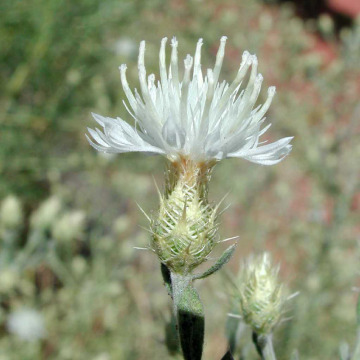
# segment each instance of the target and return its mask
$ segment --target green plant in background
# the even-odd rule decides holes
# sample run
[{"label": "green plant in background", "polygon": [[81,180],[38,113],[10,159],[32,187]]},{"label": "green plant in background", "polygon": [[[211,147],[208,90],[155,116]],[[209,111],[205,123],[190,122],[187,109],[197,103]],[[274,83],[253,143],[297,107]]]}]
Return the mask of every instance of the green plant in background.
[{"label": "green plant in background", "polygon": [[[3,137],[0,155],[0,169],[3,174],[0,181],[1,194],[15,192],[32,202],[47,196],[47,184],[54,173],[65,173],[73,166],[83,166],[83,157],[80,153],[71,160],[68,149],[76,147],[77,139],[74,133],[76,126],[72,119],[82,113],[82,108],[87,108],[90,104],[99,103],[103,109],[109,107],[109,100],[94,96],[94,88],[105,90],[104,79],[93,76],[101,62],[101,57],[115,53],[111,47],[96,47],[109,36],[110,27],[105,27],[103,31],[99,31],[100,23],[114,24],[120,22],[124,27],[138,7],[139,2],[109,1],[103,7],[97,0],[85,0],[74,3],[70,1],[65,2],[37,0],[30,3],[6,1],[1,3],[0,35],[3,45],[0,57],[0,80],[3,85],[0,90],[2,107],[4,111],[0,119]],[[12,154],[12,161],[7,161],[8,153]],[[66,143],[61,134],[68,134]],[[15,177],[16,181],[6,181]]]}]

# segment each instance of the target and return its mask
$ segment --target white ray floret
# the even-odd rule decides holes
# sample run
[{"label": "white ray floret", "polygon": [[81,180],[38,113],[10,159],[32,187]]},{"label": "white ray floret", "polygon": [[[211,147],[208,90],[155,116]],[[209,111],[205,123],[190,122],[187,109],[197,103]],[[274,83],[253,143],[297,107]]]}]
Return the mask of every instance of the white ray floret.
[{"label": "white ray floret", "polygon": [[[115,119],[94,114],[94,118],[103,129],[88,129],[92,139],[87,136],[90,143],[97,150],[108,153],[141,152],[152,154],[162,154],[172,161],[178,161],[181,157],[197,161],[219,160],[232,157],[240,157],[259,164],[272,165],[281,161],[292,149],[290,143],[292,136],[267,144],[258,140],[268,129],[270,125],[260,128],[265,120],[265,114],[269,108],[275,93],[275,87],[270,87],[264,104],[254,108],[261,89],[263,78],[257,71],[258,62],[257,57],[245,51],[237,74],[232,84],[218,81],[225,53],[226,36],[220,39],[220,45],[216,58],[214,69],[208,69],[204,77],[201,67],[201,56],[202,38],[198,41],[194,57],[187,55],[184,61],[184,74],[181,82],[178,67],[178,41],[173,37],[171,44],[170,66],[167,72],[166,59],[166,48],[167,38],[162,38],[159,56],[160,80],[156,81],[154,73],[147,76],[145,65],[145,41],[140,42],[138,68],[140,91],[130,89],[126,76],[126,65],[120,65],[121,82],[128,102],[125,106],[135,121],[135,128],[120,118]],[[244,80],[250,68],[249,80],[244,86]]]}]

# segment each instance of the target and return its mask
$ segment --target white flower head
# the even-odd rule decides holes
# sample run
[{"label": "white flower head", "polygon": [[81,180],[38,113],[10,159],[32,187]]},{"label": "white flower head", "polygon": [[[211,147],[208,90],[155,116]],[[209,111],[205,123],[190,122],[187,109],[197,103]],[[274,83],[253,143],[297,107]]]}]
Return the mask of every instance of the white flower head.
[{"label": "white flower head", "polygon": [[27,341],[32,342],[45,337],[46,332],[43,318],[41,314],[37,311],[32,309],[22,308],[24,309],[17,310],[10,314],[7,323],[7,327],[10,333],[13,333],[21,339]]},{"label": "white flower head", "polygon": [[[169,160],[176,162],[183,158],[198,162],[223,159],[233,157],[240,157],[259,164],[270,165],[280,162],[291,150],[291,137],[284,138],[272,143],[259,142],[260,136],[264,134],[270,126],[261,127],[265,120],[265,115],[275,94],[275,87],[270,87],[265,103],[254,108],[259,95],[263,78],[257,71],[258,64],[257,57],[245,51],[238,71],[234,81],[230,84],[225,81],[218,82],[225,51],[226,37],[222,36],[214,68],[207,70],[205,77],[201,69],[201,55],[202,39],[198,40],[194,58],[188,54],[184,61],[184,75],[180,81],[178,66],[178,41],[174,37],[171,42],[172,49],[169,68],[167,72],[165,49],[168,38],[162,38],[160,50],[160,80],[156,82],[154,73],[147,76],[144,59],[145,51],[145,40],[140,43],[138,62],[138,69],[140,85],[140,94],[136,89],[131,91],[126,78],[126,65],[120,65],[121,80],[129,105],[125,105],[135,121],[135,128],[120,118],[115,119],[93,114],[94,119],[103,127],[103,132],[98,129],[87,129],[95,142],[88,138],[91,145],[97,150],[109,153],[140,152],[165,155]],[[248,81],[244,85],[245,77],[249,71]]]}]

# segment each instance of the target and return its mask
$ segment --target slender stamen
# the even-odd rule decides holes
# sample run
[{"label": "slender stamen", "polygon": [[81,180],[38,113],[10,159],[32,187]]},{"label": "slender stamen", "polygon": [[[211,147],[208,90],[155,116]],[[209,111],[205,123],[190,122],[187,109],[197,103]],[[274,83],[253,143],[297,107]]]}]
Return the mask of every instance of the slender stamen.
[{"label": "slender stamen", "polygon": [[174,36],[171,42],[172,49],[171,56],[171,73],[174,86],[175,90],[178,95],[180,94],[179,82],[178,65],[178,54],[177,52],[178,42]]},{"label": "slender stamen", "polygon": [[184,65],[185,69],[184,76],[182,84],[181,105],[181,121],[182,125],[186,128],[186,124],[188,123],[187,112],[188,93],[189,89],[190,77],[190,73],[193,63],[193,58],[189,55],[188,54],[186,58],[184,61]]},{"label": "slender stamen", "polygon": [[126,72],[127,66],[124,64],[123,64],[119,67],[120,71],[120,76],[123,89],[128,100],[130,104],[134,111],[136,111],[137,107],[137,103],[135,98],[131,90],[130,89],[128,82],[127,83]]},{"label": "slender stamen", "polygon": [[249,102],[251,105],[251,109],[252,109],[257,99],[260,92],[263,80],[263,78],[262,74],[258,74],[255,80],[253,91],[250,97]]},{"label": "slender stamen", "polygon": [[242,61],[236,77],[232,83],[227,89],[223,95],[217,107],[218,109],[215,119],[217,116],[223,112],[224,108],[228,103],[228,101],[245,76],[247,71],[252,63],[253,59],[249,52],[245,51],[242,57]]},{"label": "slender stamen", "polygon": [[[167,41],[166,37],[161,40],[161,44],[159,56],[160,76],[162,87],[162,89],[164,94],[168,94],[168,83],[166,67],[166,60],[165,49]],[[168,96],[164,96],[164,100],[168,103]]]},{"label": "slender stamen", "polygon": [[272,102],[274,96],[276,92],[276,87],[274,86],[272,86],[268,88],[268,94],[267,98],[265,102],[262,106],[258,112],[254,117],[253,122],[258,122],[265,114],[269,108]]},{"label": "slender stamen", "polygon": [[[146,77],[146,72],[144,60],[145,50],[145,41],[141,41],[139,50],[138,65],[138,69],[140,86],[143,98],[147,107],[149,107],[148,111],[149,110],[155,122],[151,125],[157,129],[156,133],[151,130],[151,132],[161,143],[165,143],[161,136],[160,137],[161,132],[160,128],[162,125],[162,120],[159,115],[151,97],[147,84]],[[150,127],[148,125],[147,130],[150,131]]]},{"label": "slender stamen", "polygon": [[155,86],[155,74],[150,74],[148,77],[148,88],[151,89]]},{"label": "slender stamen", "polygon": [[222,66],[223,61],[225,52],[225,47],[227,38],[226,36],[222,36],[220,41],[220,45],[217,53],[215,67],[214,65],[213,75],[215,86],[216,86]]},{"label": "slender stamen", "polygon": [[258,62],[256,55],[252,55],[252,61],[250,78],[243,96],[244,101],[248,100],[249,97],[252,92],[255,80],[257,76],[257,72]]},{"label": "slender stamen", "polygon": [[197,43],[194,60],[194,65],[193,76],[194,78],[197,77],[198,87],[201,87],[203,83],[203,81],[201,69],[201,48],[203,43],[203,39],[201,38],[200,38]]},{"label": "slender stamen", "polygon": [[154,74],[150,74],[148,77],[148,89],[151,97],[154,104],[156,104],[156,93],[155,80],[155,76]]},{"label": "slender stamen", "polygon": [[[255,81],[252,80],[253,84],[251,84],[252,90],[251,95],[249,89],[250,85],[249,84],[247,89],[248,93],[247,94],[245,90],[245,94],[243,96],[242,101],[245,101],[245,105],[242,111],[241,110],[241,114],[247,114],[253,107],[259,95],[261,88],[263,80],[263,76],[259,73],[256,77]],[[238,127],[238,122],[234,123],[235,128]],[[239,113],[239,118],[241,118],[241,116]],[[233,130],[235,130],[234,127]]]},{"label": "slender stamen", "polygon": [[[214,77],[213,72],[211,69],[207,69],[207,73],[208,87],[206,96],[206,100],[201,120],[201,124],[199,127],[199,138],[201,138],[201,134],[204,133],[208,133],[209,122],[208,115],[209,117],[209,112],[213,98],[214,92]],[[204,141],[207,137],[203,137]]]},{"label": "slender stamen", "polygon": [[145,41],[141,41],[140,43],[138,61],[138,65],[139,79],[141,91],[145,101],[150,99],[149,92],[147,87],[146,78],[146,70],[144,61],[145,49]]}]

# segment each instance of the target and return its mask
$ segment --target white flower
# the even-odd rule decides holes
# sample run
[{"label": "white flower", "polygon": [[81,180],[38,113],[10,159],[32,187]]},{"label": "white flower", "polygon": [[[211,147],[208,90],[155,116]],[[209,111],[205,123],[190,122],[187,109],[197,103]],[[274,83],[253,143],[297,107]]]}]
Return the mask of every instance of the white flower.
[{"label": "white flower", "polygon": [[41,314],[35,310],[29,309],[24,308],[11,313],[7,322],[7,327],[10,332],[18,336],[20,339],[31,342],[45,337],[45,332],[46,334],[43,318]]},{"label": "white flower", "polygon": [[[178,67],[177,41],[174,37],[171,42],[172,50],[169,70],[167,73],[165,54],[166,38],[162,39],[160,51],[160,81],[156,82],[154,73],[147,77],[144,60],[145,42],[140,43],[138,66],[141,96],[137,90],[131,92],[126,77],[126,65],[120,65],[121,80],[130,108],[125,105],[135,121],[135,128],[120,118],[115,119],[93,114],[94,119],[103,127],[103,132],[98,129],[87,129],[96,143],[88,138],[91,145],[97,150],[109,153],[140,152],[165,155],[173,162],[185,157],[197,162],[234,157],[241,157],[253,162],[265,165],[277,164],[291,151],[291,136],[269,144],[260,143],[259,139],[269,128],[270,124],[261,129],[267,111],[275,93],[275,87],[269,87],[267,98],[263,105],[254,108],[260,91],[263,78],[261,74],[257,74],[257,57],[244,51],[240,67],[234,81],[230,85],[226,81],[218,82],[224,56],[226,37],[221,38],[214,69],[209,69],[204,77],[201,70],[201,54],[202,38],[198,41],[194,58],[188,55],[184,61],[185,70],[182,81],[180,81]],[[249,79],[245,87],[244,80],[250,67]]]}]

